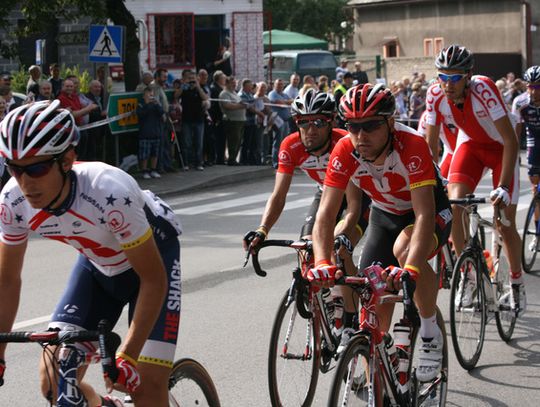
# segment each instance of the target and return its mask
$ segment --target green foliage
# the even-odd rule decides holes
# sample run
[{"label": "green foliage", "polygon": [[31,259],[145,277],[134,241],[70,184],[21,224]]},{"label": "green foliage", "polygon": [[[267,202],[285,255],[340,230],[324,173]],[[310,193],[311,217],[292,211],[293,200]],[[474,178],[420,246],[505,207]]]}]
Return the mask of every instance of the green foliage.
[{"label": "green foliage", "polygon": [[[349,0],[263,0],[263,9],[272,13],[272,28],[298,32],[318,38],[323,38],[330,41],[332,34],[343,35],[349,35],[352,31],[352,18],[350,12],[346,12],[345,7]],[[340,26],[343,21],[347,21],[349,23],[345,29]]]},{"label": "green foliage", "polygon": [[[89,85],[92,79],[92,77],[87,70],[81,71],[79,66],[67,67],[63,64],[60,71],[60,77],[63,78],[70,75],[74,75],[78,78],[80,83],[79,92],[81,93],[85,93],[89,91]],[[26,94],[26,87],[30,76],[26,67],[22,66],[18,71],[13,71],[11,85],[13,91]],[[47,79],[44,75],[42,79]]]}]

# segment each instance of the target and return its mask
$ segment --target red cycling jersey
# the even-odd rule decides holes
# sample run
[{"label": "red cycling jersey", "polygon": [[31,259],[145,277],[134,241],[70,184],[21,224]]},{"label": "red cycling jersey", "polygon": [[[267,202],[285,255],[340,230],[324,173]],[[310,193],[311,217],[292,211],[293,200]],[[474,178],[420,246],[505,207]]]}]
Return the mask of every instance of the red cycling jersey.
[{"label": "red cycling jersey", "polygon": [[349,180],[353,181],[355,185],[363,190],[372,199],[372,205],[384,211],[396,214],[403,214],[412,210],[410,190],[427,185],[437,186],[436,174],[428,144],[421,136],[412,129],[399,123],[395,123],[391,150],[382,166],[377,166],[362,160],[353,145],[349,136],[341,138],[332,152],[324,184],[325,185],[345,190]]},{"label": "red cycling jersey", "polygon": [[295,168],[298,167],[304,171],[308,176],[322,186],[325,176],[329,160],[330,154],[339,140],[348,134],[344,129],[334,128],[332,130],[330,146],[327,152],[318,157],[311,154],[307,151],[301,140],[299,132],[292,133],[283,140],[280,147],[278,167],[278,172],[289,174],[293,174]]}]

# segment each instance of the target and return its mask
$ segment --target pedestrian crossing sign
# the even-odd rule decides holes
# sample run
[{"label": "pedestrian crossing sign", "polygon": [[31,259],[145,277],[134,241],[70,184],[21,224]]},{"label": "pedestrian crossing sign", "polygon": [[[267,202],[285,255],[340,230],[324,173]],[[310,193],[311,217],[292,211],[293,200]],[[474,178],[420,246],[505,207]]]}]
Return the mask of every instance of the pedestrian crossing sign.
[{"label": "pedestrian crossing sign", "polygon": [[124,26],[113,26],[91,25],[89,35],[89,62],[116,63],[121,63],[123,60]]}]

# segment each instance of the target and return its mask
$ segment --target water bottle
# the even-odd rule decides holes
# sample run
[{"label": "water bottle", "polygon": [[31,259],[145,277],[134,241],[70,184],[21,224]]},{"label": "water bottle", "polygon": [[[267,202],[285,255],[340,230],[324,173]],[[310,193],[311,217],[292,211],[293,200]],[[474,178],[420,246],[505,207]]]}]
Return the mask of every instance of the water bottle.
[{"label": "water bottle", "polygon": [[325,304],[326,313],[328,324],[332,324],[334,320],[334,303],[330,289],[326,288],[322,288],[322,297]]},{"label": "water bottle", "polygon": [[410,339],[411,327],[401,321],[394,324],[393,331],[394,343],[397,350],[397,359],[399,359],[398,370],[397,369],[399,384],[399,389],[402,394],[407,393],[409,384],[408,378],[408,374],[410,358]]},{"label": "water bottle", "polygon": [[343,328],[343,320],[344,304],[342,296],[337,296],[333,298],[334,314],[334,319],[333,324],[334,326],[332,330],[333,334],[337,337],[341,335]]},{"label": "water bottle", "polygon": [[391,366],[395,373],[398,374],[399,362],[397,351],[394,340],[390,334],[388,333],[384,333],[383,338],[387,351],[388,357],[390,361]]},{"label": "water bottle", "polygon": [[486,263],[487,267],[490,277],[493,278],[495,273],[495,267],[494,269],[493,259],[489,250],[485,249],[484,248],[483,253]]}]

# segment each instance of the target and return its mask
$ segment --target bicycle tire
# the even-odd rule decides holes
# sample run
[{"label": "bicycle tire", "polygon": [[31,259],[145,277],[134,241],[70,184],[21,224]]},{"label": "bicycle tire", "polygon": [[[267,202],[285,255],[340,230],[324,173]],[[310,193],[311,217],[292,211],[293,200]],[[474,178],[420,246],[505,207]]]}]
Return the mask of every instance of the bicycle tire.
[{"label": "bicycle tire", "polygon": [[[270,397],[272,406],[284,407],[293,406],[310,406],[314,397],[318,378],[321,353],[320,348],[320,330],[316,318],[303,319],[298,314],[295,295],[290,303],[288,302],[289,290],[287,290],[280,303],[273,325],[269,347],[268,373]],[[285,350],[284,340],[288,333],[287,349]],[[309,340],[306,341],[308,329],[310,329]],[[284,351],[287,358],[282,355]]]},{"label": "bicycle tire", "polygon": [[[469,370],[473,369],[476,365],[480,357],[483,346],[485,334],[486,316],[486,300],[481,272],[478,268],[479,262],[478,257],[471,252],[464,251],[459,258],[454,269],[450,299],[450,322],[452,341],[457,360],[464,369]],[[474,275],[476,279],[476,287],[470,294],[470,304],[464,304],[463,289],[471,275]],[[464,281],[465,274],[467,276]],[[460,281],[462,286],[460,289]]]},{"label": "bicycle tire", "polygon": [[411,385],[411,405],[415,407],[424,406],[434,406],[445,407],[448,388],[448,366],[449,362],[448,351],[448,345],[445,324],[441,313],[437,306],[437,323],[441,331],[443,342],[443,357],[441,371],[435,379],[429,382],[419,382],[416,378],[414,373],[417,362],[415,358],[417,354],[416,347],[419,329],[414,329],[411,334],[411,353],[410,357],[411,363],[410,369]]},{"label": "bicycle tire", "polygon": [[169,406],[174,407],[198,405],[196,406],[217,407],[221,406],[218,394],[215,386],[207,370],[198,362],[189,358],[184,358],[175,362],[172,369],[169,380]]},{"label": "bicycle tire", "polygon": [[[536,208],[540,203],[538,198],[534,196],[529,206],[523,230],[522,241],[522,255],[521,257],[523,270],[527,273],[531,273],[536,259],[539,248],[540,239],[537,238],[537,230],[534,218],[534,213]],[[536,238],[536,244],[534,244],[535,240]]]},{"label": "bicycle tire", "polygon": [[[346,406],[367,406],[369,401],[369,396],[370,390],[368,384],[368,379],[369,375],[367,367],[370,359],[369,342],[365,336],[359,335],[351,339],[351,340],[341,355],[338,361],[335,374],[333,378],[327,406],[329,407]],[[383,379],[378,372],[375,381],[379,383],[372,392],[374,398],[373,405],[385,405],[382,381]],[[379,368],[374,370],[380,372]]]},{"label": "bicycle tire", "polygon": [[511,295],[510,269],[509,262],[506,255],[499,245],[496,255],[496,262],[493,267],[496,267],[495,279],[496,289],[496,296],[495,300],[497,305],[497,310],[495,314],[497,329],[500,337],[503,341],[508,342],[511,340],[514,330],[517,317],[515,311],[510,308],[510,304],[505,302],[501,302],[501,298]]}]

